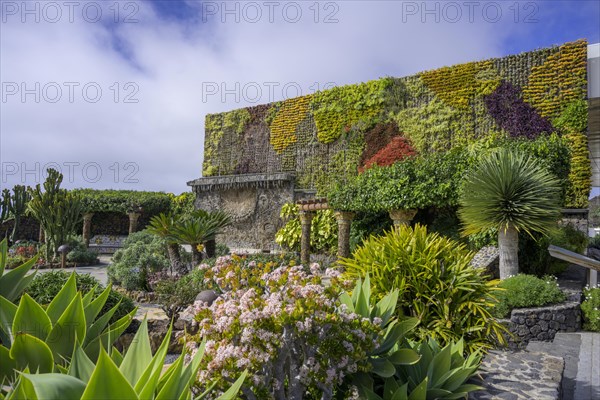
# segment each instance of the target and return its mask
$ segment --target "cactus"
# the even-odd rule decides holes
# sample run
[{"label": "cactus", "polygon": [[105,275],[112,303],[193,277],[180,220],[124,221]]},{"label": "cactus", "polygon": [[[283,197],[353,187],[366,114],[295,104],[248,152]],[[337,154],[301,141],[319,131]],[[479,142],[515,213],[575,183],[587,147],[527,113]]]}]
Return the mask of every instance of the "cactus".
[{"label": "cactus", "polygon": [[8,219],[9,219],[10,212],[11,194],[9,190],[5,188],[2,192],[2,199],[0,202],[0,225],[1,225]]},{"label": "cactus", "polygon": [[10,204],[10,211],[12,218],[14,222],[13,229],[10,238],[11,243],[14,243],[17,238],[16,236],[19,228],[21,219],[25,212],[29,201],[32,198],[26,187],[22,185],[17,185],[13,187],[13,193],[12,198]]},{"label": "cactus", "polygon": [[44,184],[44,191],[42,192],[40,185],[36,185],[35,189],[28,189],[31,196],[28,206],[28,210],[39,222],[45,233],[47,246],[46,254],[46,258],[49,262],[57,253],[58,247],[65,242],[69,234],[74,233],[78,223],[82,220],[83,208],[80,198],[60,187],[63,177],[58,171],[52,169],[48,169],[48,176]]}]

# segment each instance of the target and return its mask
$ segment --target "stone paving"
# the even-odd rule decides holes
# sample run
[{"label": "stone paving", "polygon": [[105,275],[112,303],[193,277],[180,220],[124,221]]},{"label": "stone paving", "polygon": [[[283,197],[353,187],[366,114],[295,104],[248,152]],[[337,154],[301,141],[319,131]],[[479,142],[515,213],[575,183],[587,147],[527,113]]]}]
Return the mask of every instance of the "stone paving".
[{"label": "stone paving", "polygon": [[565,371],[563,377],[563,400],[579,400],[600,399],[600,333],[584,332],[576,333],[561,333],[557,335],[553,343],[531,342],[526,349],[534,351],[543,351],[549,354],[565,358]]},{"label": "stone paving", "polygon": [[485,358],[479,370],[482,379],[472,382],[482,386],[484,390],[471,393],[468,399],[479,400],[555,400],[560,399],[562,374],[564,367],[564,362],[562,358],[548,355],[543,353],[529,352],[491,351]]}]

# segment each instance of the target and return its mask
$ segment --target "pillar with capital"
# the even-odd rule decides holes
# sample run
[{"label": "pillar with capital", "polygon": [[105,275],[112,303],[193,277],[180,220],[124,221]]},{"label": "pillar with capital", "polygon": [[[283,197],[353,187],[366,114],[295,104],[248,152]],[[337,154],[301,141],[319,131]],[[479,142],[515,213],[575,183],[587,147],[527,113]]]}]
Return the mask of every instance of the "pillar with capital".
[{"label": "pillar with capital", "polygon": [[301,263],[306,266],[310,263],[310,250],[311,228],[311,224],[313,219],[315,215],[315,211],[300,211],[299,215],[301,223]]},{"label": "pillar with capital", "polygon": [[337,254],[338,258],[346,258],[350,256],[350,233],[351,223],[353,219],[355,214],[352,212],[340,211],[336,211],[335,215],[338,225],[338,250]]},{"label": "pillar with capital", "polygon": [[89,246],[91,235],[91,226],[92,218],[94,214],[94,213],[89,212],[91,213],[85,213],[83,216],[83,229],[82,234],[86,247],[90,247]]},{"label": "pillar with capital", "polygon": [[396,209],[394,210],[390,210],[389,213],[390,216],[393,221],[395,227],[399,227],[405,225],[409,225],[416,214],[418,209]]},{"label": "pillar with capital", "polygon": [[130,212],[128,213],[129,219],[129,234],[135,233],[137,229],[138,220],[141,214],[138,212]]}]

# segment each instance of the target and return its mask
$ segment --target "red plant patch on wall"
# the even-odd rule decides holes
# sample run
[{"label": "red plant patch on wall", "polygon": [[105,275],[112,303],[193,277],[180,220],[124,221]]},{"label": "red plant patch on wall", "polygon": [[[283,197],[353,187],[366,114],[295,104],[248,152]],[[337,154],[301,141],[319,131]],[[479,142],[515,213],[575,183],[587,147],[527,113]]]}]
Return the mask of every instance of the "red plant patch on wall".
[{"label": "red plant patch on wall", "polygon": [[379,123],[377,124],[365,133],[365,146],[360,161],[360,165],[362,166],[366,165],[366,162],[372,158],[381,150],[388,145],[392,138],[400,135],[400,132],[395,122],[390,122],[388,123]]},{"label": "red plant patch on wall", "polygon": [[390,142],[364,163],[358,172],[362,172],[370,167],[374,165],[383,166],[389,166],[398,161],[416,155],[416,151],[405,137],[401,136],[397,136],[392,138]]}]

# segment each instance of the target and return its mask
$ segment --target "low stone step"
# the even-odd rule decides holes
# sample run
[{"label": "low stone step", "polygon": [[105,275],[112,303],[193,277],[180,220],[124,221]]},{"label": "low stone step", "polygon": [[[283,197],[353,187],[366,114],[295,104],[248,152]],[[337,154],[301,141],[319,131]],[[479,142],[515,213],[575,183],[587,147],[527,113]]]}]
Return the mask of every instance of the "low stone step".
[{"label": "low stone step", "polygon": [[484,359],[480,368],[480,378],[473,382],[482,386],[484,390],[469,394],[469,399],[478,400],[557,400],[561,398],[561,387],[564,362],[562,358],[554,356],[541,352],[534,352],[522,351],[518,352],[500,351],[491,351]]}]

